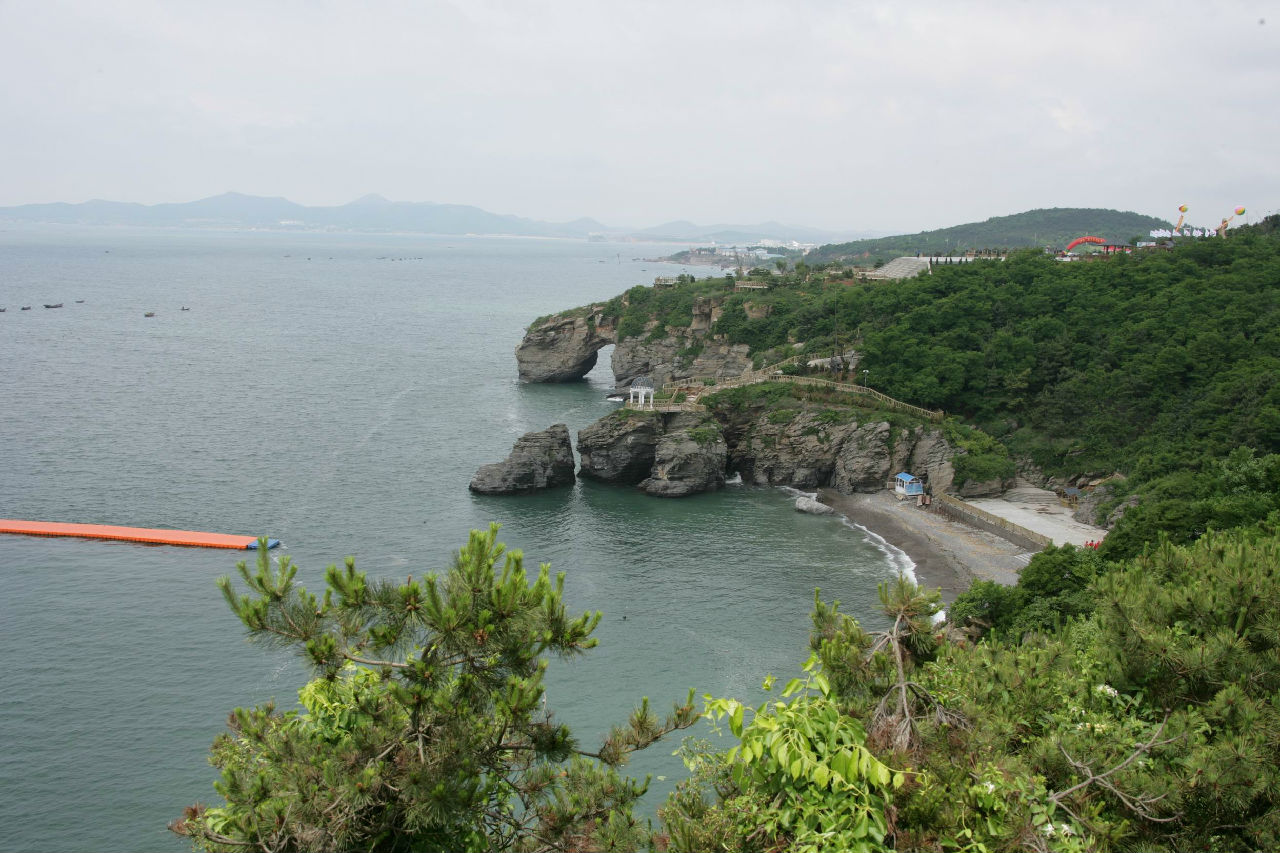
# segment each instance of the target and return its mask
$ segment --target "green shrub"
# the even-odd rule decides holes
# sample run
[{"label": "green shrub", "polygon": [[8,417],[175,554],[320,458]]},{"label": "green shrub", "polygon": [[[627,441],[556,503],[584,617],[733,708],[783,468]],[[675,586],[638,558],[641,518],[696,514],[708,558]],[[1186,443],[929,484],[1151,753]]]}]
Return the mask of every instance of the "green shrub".
[{"label": "green shrub", "polygon": [[715,443],[721,438],[721,433],[719,427],[712,423],[707,423],[689,430],[689,435],[692,440],[700,446],[704,446]]}]

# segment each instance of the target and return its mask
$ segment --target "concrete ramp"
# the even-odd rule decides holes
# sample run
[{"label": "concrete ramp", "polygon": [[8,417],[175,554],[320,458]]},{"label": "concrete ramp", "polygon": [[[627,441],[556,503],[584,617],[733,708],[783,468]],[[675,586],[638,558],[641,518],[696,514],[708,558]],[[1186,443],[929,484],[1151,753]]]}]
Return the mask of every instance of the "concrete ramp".
[{"label": "concrete ramp", "polygon": [[928,258],[912,257],[900,257],[892,260],[877,269],[871,270],[864,274],[866,278],[876,280],[898,280],[912,278],[929,271],[930,263]]}]

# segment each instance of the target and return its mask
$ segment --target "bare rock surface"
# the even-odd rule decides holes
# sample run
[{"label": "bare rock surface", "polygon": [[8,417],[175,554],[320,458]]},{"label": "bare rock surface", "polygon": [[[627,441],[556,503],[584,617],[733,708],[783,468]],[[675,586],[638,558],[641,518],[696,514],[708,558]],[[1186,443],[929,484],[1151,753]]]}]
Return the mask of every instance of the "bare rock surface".
[{"label": "bare rock surface", "polygon": [[823,515],[834,514],[835,510],[832,507],[806,495],[802,495],[796,499],[795,505],[795,509],[800,512],[818,515]]},{"label": "bare rock surface", "polygon": [[681,497],[722,488],[725,482],[725,468],[728,455],[728,448],[720,431],[713,423],[695,427],[676,429],[661,436],[655,450],[655,456],[651,476],[639,485],[647,494],[658,497]]},{"label": "bare rock surface", "polygon": [[649,477],[654,464],[656,447],[663,429],[662,415],[656,413],[621,409],[579,431],[577,448],[581,461],[581,475],[610,483],[634,485]]},{"label": "bare rock surface", "polygon": [[612,327],[599,325],[594,315],[557,315],[530,328],[515,350],[520,381],[545,383],[575,381],[583,378],[597,364],[598,350],[615,340]]},{"label": "bare rock surface", "polygon": [[510,455],[503,462],[480,466],[469,485],[470,490],[481,494],[496,495],[523,494],[575,483],[575,466],[569,432],[565,424],[556,424],[545,430],[528,433],[517,440]]}]

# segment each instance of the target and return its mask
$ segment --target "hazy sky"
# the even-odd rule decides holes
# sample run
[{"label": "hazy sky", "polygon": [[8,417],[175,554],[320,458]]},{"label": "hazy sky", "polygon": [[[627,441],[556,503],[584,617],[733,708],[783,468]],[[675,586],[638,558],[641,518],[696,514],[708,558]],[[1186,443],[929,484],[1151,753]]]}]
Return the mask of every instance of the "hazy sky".
[{"label": "hazy sky", "polygon": [[1042,207],[1095,206],[1133,210],[1172,219],[1186,202],[1191,222],[1215,223],[1233,206],[1246,205],[1251,217],[1280,208],[1280,1],[1206,0],[1194,3],[1058,2],[961,3],[906,0],[897,3],[607,0],[489,2],[274,0],[0,0],[0,205],[101,198],[148,203],[191,200],[232,190],[313,204],[341,204],[370,192],[398,200],[472,204],[497,212],[559,221],[589,215],[611,225],[645,226],[680,217],[701,223],[779,221],[836,229],[919,230]]}]

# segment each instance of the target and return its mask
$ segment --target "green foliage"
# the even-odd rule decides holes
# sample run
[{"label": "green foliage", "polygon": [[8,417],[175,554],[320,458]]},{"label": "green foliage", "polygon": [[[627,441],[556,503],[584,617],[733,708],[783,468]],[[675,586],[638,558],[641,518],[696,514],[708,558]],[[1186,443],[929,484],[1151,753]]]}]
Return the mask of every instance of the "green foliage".
[{"label": "green foliage", "polygon": [[[819,766],[832,773],[833,759],[794,762],[804,739],[779,760],[780,728],[830,742],[832,725],[867,736],[856,742],[903,783],[857,792],[853,805],[884,809],[884,849],[923,851],[1248,850],[1275,849],[1280,835],[1280,601],[1280,534],[1209,534],[1192,546],[1163,545],[1129,564],[1105,564],[1092,553],[1057,548],[1024,577],[1026,597],[1062,601],[1087,588],[1096,608],[1091,616],[1060,617],[1023,636],[993,632],[983,643],[951,642],[928,624],[937,600],[903,580],[882,587],[881,606],[892,627],[871,633],[817,597],[808,677],[787,687],[811,694],[806,701],[775,702],[760,709],[776,716],[775,726],[758,731],[732,700],[716,700],[708,710],[728,724],[739,743],[715,765],[678,791],[661,814],[683,849],[772,850],[796,843],[799,837],[770,835],[786,816],[794,826],[802,815],[848,807],[825,798]],[[752,838],[742,824],[771,827]],[[910,727],[915,733],[909,743],[896,736]],[[704,769],[714,756],[701,750]]]},{"label": "green foliage", "polygon": [[547,564],[530,580],[519,551],[505,551],[492,525],[488,532],[474,531],[447,574],[399,583],[368,580],[349,557],[344,567],[328,567],[325,594],[319,598],[294,583],[296,569],[286,556],[274,572],[263,542],[255,573],[242,562],[236,568],[252,595],[236,595],[228,578],[218,581],[228,603],[254,639],[294,648],[319,676],[298,693],[303,710],[280,713],[271,705],[235,711],[213,746],[210,760],[223,774],[215,786],[225,805],[192,807],[171,827],[203,850],[441,850],[445,851],[634,849],[647,843],[647,832],[630,813],[646,786],[616,773],[630,753],[697,719],[691,698],[660,723],[644,701],[626,726],[614,728],[596,753],[581,752],[567,727],[555,722],[543,703],[544,654],[572,657],[594,646],[599,613],[568,617],[562,601],[563,574],[553,580]]},{"label": "green foliage", "polygon": [[704,351],[705,345],[703,339],[698,339],[689,345],[677,351],[676,355],[679,359],[690,362],[698,357]]},{"label": "green foliage", "polygon": [[1068,619],[1093,613],[1095,599],[1091,585],[1107,565],[1094,549],[1051,545],[1035,555],[1021,572],[1017,586],[1009,587],[990,581],[977,581],[954,601],[950,610],[950,618],[957,625],[969,625],[1018,637],[1030,631],[1046,631],[1065,624]]},{"label": "green foliage", "polygon": [[1016,467],[1006,448],[990,435],[961,423],[949,417],[943,424],[944,437],[962,453],[953,459],[955,474],[955,485],[959,487],[970,481],[979,482],[1014,477]]},{"label": "green foliage", "polygon": [[705,423],[689,430],[688,433],[691,439],[700,446],[706,446],[712,444],[722,439],[720,428],[716,423]]},{"label": "green foliage", "polygon": [[781,400],[788,398],[793,392],[793,386],[782,382],[763,382],[750,385],[740,386],[704,395],[699,399],[712,408],[723,408],[736,411],[743,411],[754,408],[769,407]]},{"label": "green foliage", "polygon": [[798,411],[794,409],[781,408],[770,411],[767,416],[767,421],[772,424],[784,424],[789,423],[797,417]]},{"label": "green foliage", "polygon": [[1101,553],[1112,559],[1137,556],[1149,544],[1163,537],[1176,544],[1190,543],[1209,530],[1222,530],[1251,526],[1280,510],[1280,454],[1258,455],[1251,447],[1237,447],[1222,460],[1201,460],[1197,468],[1179,471],[1154,478],[1144,484],[1139,505],[1128,509],[1104,541]]},{"label": "green foliage", "polygon": [[822,424],[835,425],[847,423],[853,418],[853,413],[847,410],[823,409],[814,414],[815,420]]},{"label": "green foliage", "polygon": [[650,322],[657,323],[650,333],[652,339],[656,340],[667,336],[670,329],[686,328],[691,325],[694,305],[699,299],[722,295],[734,285],[722,279],[695,280],[692,276],[681,275],[671,286],[659,288],[644,286],[634,286],[621,297],[606,304],[603,316],[618,318],[618,341],[642,335]]},{"label": "green foliage", "polygon": [[[681,784],[661,812],[674,851],[730,850],[861,851],[888,851],[886,810],[892,790],[902,787],[906,777],[883,763],[866,747],[866,733],[856,720],[846,715],[829,696],[830,687],[813,658],[805,666],[805,678],[791,680],[781,695],[791,701],[767,703],[751,711],[735,700],[707,698],[706,715],[714,721],[725,723],[739,743],[722,756],[709,755],[705,749],[684,751],[685,762],[696,774],[693,780]],[[713,763],[720,772],[708,774],[704,768]]]}]

